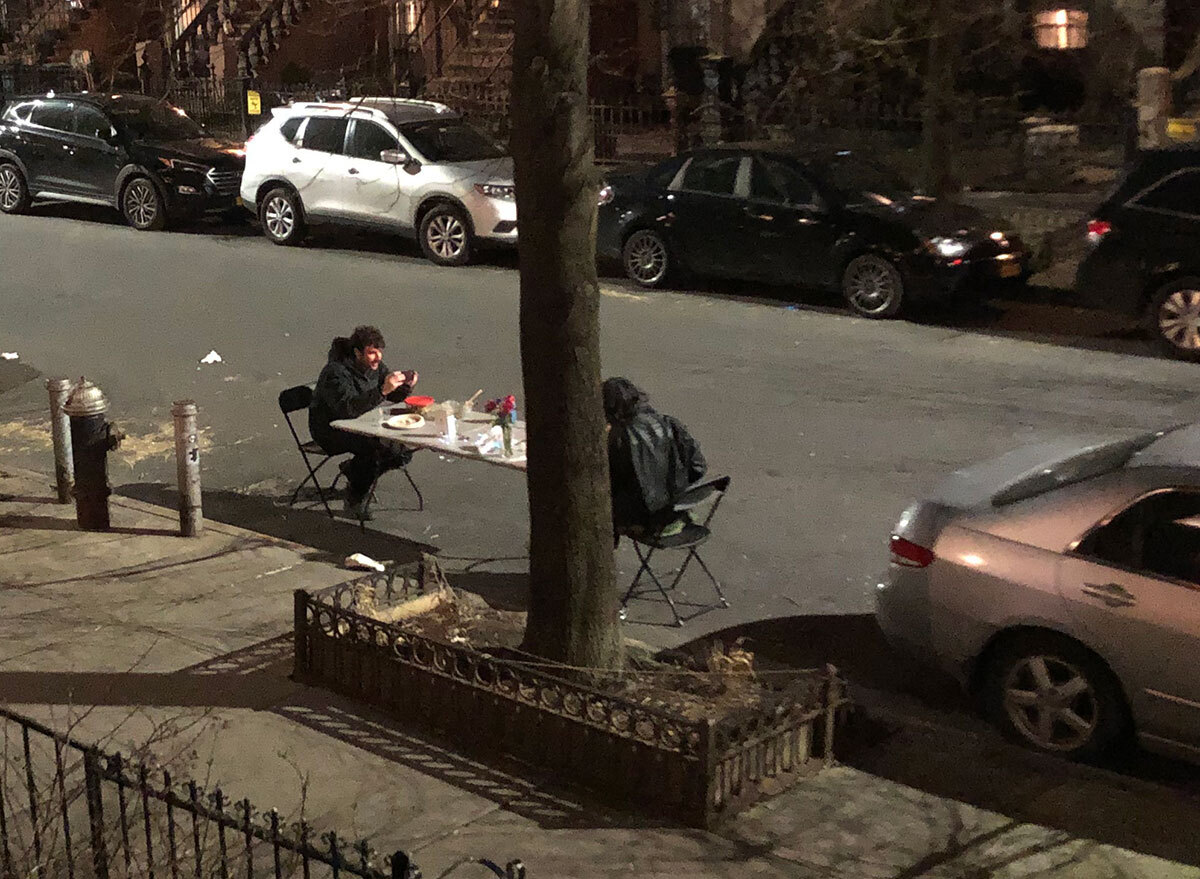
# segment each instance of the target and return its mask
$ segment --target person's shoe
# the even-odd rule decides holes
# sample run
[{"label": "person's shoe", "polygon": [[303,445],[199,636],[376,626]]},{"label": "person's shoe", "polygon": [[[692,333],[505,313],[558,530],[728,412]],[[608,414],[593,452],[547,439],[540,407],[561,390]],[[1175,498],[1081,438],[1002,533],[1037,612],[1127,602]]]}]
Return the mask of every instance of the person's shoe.
[{"label": "person's shoe", "polygon": [[370,521],[373,517],[368,507],[369,495],[358,499],[354,499],[347,497],[344,502],[344,511],[347,515],[352,516],[360,521]]}]

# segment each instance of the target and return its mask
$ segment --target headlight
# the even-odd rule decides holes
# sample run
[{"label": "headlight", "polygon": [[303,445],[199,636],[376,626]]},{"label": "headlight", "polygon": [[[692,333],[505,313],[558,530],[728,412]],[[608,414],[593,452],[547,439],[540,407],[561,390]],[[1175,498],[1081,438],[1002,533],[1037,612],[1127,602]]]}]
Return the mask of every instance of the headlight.
[{"label": "headlight", "polygon": [[204,165],[177,159],[161,158],[158,160],[167,168],[177,172],[184,172],[197,174],[204,177],[209,172],[209,167]]},{"label": "headlight", "polygon": [[949,237],[934,237],[929,240],[929,244],[938,255],[947,259],[955,259],[964,255],[968,249],[968,245],[960,239]]},{"label": "headlight", "polygon": [[488,198],[510,201],[515,200],[515,186],[503,184],[475,184],[475,190],[480,194]]}]

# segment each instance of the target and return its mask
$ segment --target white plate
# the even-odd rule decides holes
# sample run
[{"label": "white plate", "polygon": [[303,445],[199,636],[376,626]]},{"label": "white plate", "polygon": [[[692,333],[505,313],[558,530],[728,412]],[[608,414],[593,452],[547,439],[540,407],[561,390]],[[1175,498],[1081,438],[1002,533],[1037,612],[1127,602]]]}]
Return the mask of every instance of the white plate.
[{"label": "white plate", "polygon": [[413,413],[404,413],[389,418],[383,422],[386,427],[394,429],[403,430],[420,428],[425,425],[425,418],[419,414]]}]

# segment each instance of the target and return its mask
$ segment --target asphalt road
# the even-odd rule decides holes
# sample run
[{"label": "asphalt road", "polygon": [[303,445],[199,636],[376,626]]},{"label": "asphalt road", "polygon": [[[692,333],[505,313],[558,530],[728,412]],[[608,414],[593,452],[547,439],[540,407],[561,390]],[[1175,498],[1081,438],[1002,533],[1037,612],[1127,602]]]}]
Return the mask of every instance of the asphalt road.
[{"label": "asphalt road", "polygon": [[[304,472],[276,403],[278,391],[315,378],[333,336],[362,322],[379,324],[389,341],[386,361],[394,368],[418,368],[421,390],[440,398],[519,395],[518,290],[512,255],[497,255],[489,263],[459,270],[439,269],[419,258],[415,244],[375,235],[325,236],[300,249],[275,248],[250,227],[204,227],[163,234],[135,234],[104,210],[43,206],[27,217],[0,217],[0,462],[53,471],[40,375],[86,376],[99,384],[113,403],[110,416],[130,437],[109,464],[116,490],[169,502],[175,476],[170,418],[172,400],[194,397],[204,426],[203,481],[208,515],[287,534],[305,525],[326,535],[328,551],[366,549],[383,558],[418,544],[436,547],[459,566],[517,576],[524,563],[527,517],[522,476],[469,462],[419,455],[411,468],[427,502],[418,514],[406,482],[394,475],[383,481],[381,509],[367,536],[336,525],[335,546],[323,515],[289,512],[278,504]],[[951,469],[1036,438],[1072,432],[1145,427],[1194,418],[1197,367],[1151,357],[1147,344],[1097,317],[1042,303],[1006,304],[920,322],[874,322],[850,317],[827,298],[732,285],[700,292],[641,292],[607,279],[602,307],[604,370],[642,384],[659,407],[682,418],[700,441],[713,470],[734,478],[705,558],[727,585],[733,607],[692,622],[688,636],[766,617],[864,613],[886,556],[886,536],[904,505]],[[673,635],[641,626],[649,641],[666,642]],[[618,556],[630,577],[632,552]],[[211,349],[222,361],[198,363]]]}]

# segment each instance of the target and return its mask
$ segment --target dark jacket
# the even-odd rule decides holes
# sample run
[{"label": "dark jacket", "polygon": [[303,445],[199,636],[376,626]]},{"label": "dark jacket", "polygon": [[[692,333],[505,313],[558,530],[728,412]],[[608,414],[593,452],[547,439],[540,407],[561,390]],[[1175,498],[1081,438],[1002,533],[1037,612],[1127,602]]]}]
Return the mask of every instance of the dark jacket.
[{"label": "dark jacket", "polygon": [[643,405],[632,420],[625,424],[614,424],[609,434],[608,444],[614,525],[618,531],[633,526],[656,531],[674,519],[672,508],[684,490],[704,476],[708,467],[698,445],[678,419],[658,413],[648,405]]},{"label": "dark jacket", "polygon": [[[376,370],[365,372],[359,367],[348,339],[341,337],[333,339],[327,363],[320,373],[309,410],[309,427],[312,438],[323,446],[328,446],[337,431],[330,427],[330,421],[357,417],[383,403],[382,385],[390,370],[383,362]],[[411,393],[411,387],[407,382],[386,396],[389,401],[401,401]]]}]

